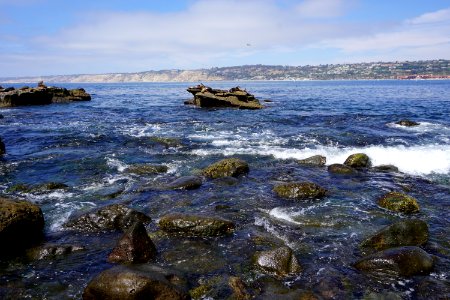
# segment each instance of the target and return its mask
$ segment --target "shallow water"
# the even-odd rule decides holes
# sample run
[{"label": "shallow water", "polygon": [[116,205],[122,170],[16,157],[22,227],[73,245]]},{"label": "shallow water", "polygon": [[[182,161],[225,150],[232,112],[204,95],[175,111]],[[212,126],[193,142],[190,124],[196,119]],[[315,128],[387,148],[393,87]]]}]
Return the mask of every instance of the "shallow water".
[{"label": "shallow water", "polygon": [[[181,239],[154,234],[158,229],[155,221],[148,228],[159,251],[155,264],[184,272],[191,287],[219,276],[238,275],[261,290],[260,297],[267,297],[273,289],[313,290],[323,278],[337,278],[344,283],[345,297],[361,298],[369,292],[391,291],[406,299],[420,298],[424,284],[429,282],[436,293],[448,293],[450,262],[450,217],[450,81],[319,81],[315,82],[230,82],[211,83],[212,87],[227,88],[239,85],[262,99],[272,100],[264,110],[203,109],[182,105],[191,96],[184,89],[190,84],[180,83],[99,84],[64,85],[68,87],[83,87],[94,96],[91,102],[0,109],[0,136],[6,144],[7,153],[0,164],[0,192],[28,199],[40,205],[46,220],[46,243],[69,243],[86,245],[85,251],[50,260],[38,261],[17,260],[0,262],[0,296],[8,298],[79,298],[88,281],[101,271],[112,266],[105,260],[121,233],[87,234],[68,232],[61,227],[72,215],[113,203],[123,203],[146,213],[155,220],[168,213],[177,212],[213,214],[236,221],[238,228],[233,236],[213,239]],[[430,240],[424,249],[440,258],[432,275],[409,278],[378,278],[360,273],[350,266],[361,256],[358,245],[366,237],[386,225],[406,217],[382,209],[376,205],[376,198],[391,190],[403,191],[418,199],[422,211],[414,216],[428,222],[430,229]],[[210,163],[229,156],[240,157],[250,163],[250,173],[231,185],[221,181],[206,181],[199,190],[188,191],[163,191],[141,187],[165,183],[183,175],[196,174]],[[299,277],[271,281],[251,265],[254,252],[280,244],[291,246],[304,270]],[[347,156],[357,151],[370,155],[373,165],[392,164],[399,167],[400,173],[361,172],[354,176],[338,176],[328,173],[326,169],[301,166],[294,161],[318,154],[327,156],[327,164],[342,163]],[[276,183],[299,180],[313,181],[329,190],[329,195],[321,201],[297,202],[277,198],[271,190]],[[69,189],[49,192],[11,193],[6,189],[18,183],[33,185],[48,182],[63,182]],[[170,170],[165,174],[142,176],[125,173],[126,167],[138,163],[166,164]],[[418,127],[407,128],[394,124],[401,119],[410,119],[421,123]],[[228,296],[219,283],[209,296],[219,299]],[[176,143],[165,145],[154,141],[154,136],[178,139]],[[215,209],[219,204],[226,209]]]}]

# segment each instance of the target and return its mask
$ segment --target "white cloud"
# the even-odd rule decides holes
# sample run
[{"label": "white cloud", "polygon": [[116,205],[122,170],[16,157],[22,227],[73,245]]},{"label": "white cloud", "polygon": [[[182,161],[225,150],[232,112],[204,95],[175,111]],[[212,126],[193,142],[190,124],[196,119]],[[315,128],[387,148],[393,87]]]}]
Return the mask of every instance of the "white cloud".
[{"label": "white cloud", "polygon": [[310,18],[327,18],[341,16],[350,8],[356,3],[352,0],[304,0],[303,2],[297,5],[296,9],[299,14],[303,17]]}]

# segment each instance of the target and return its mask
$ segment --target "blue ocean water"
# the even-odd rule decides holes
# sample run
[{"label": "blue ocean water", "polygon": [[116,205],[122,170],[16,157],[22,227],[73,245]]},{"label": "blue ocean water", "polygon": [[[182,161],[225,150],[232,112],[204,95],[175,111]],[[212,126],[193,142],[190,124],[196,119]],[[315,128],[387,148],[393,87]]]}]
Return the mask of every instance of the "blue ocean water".
[{"label": "blue ocean water", "polygon": [[[80,296],[89,279],[110,266],[106,257],[120,234],[97,235],[73,234],[61,226],[73,215],[113,203],[123,203],[146,213],[156,220],[164,214],[175,212],[213,214],[232,219],[238,224],[238,232],[224,240],[202,241],[212,248],[212,258],[222,262],[213,268],[197,268],[182,262],[203,249],[193,240],[185,252],[178,249],[173,259],[174,240],[156,237],[156,244],[160,251],[156,264],[185,272],[193,287],[200,277],[210,278],[219,274],[240,275],[252,283],[262,276],[251,267],[251,256],[261,247],[253,243],[255,235],[276,240],[292,248],[305,270],[300,276],[281,283],[293,289],[312,289],[327,269],[349,281],[351,297],[360,298],[369,292],[392,291],[406,299],[419,297],[423,286],[448,293],[450,243],[448,239],[450,232],[450,81],[306,81],[302,82],[224,82],[204,83],[215,88],[230,88],[238,85],[252,93],[260,100],[271,99],[263,110],[203,109],[182,104],[191,96],[185,89],[192,84],[180,83],[56,84],[69,88],[83,87],[93,96],[92,101],[55,105],[0,109],[0,135],[8,150],[0,164],[0,192],[28,199],[40,205],[46,220],[46,243],[73,243],[86,245],[86,251],[52,261],[1,263],[0,268],[1,294],[9,296],[14,292],[25,297],[70,298]],[[367,236],[405,216],[384,210],[376,205],[376,197],[393,190],[406,192],[417,199],[422,209],[415,217],[426,221],[430,228],[430,241],[424,248],[441,259],[431,275],[412,278],[374,278],[356,271],[351,266],[361,255],[357,246]],[[165,191],[141,188],[168,182],[184,175],[198,174],[201,169],[220,159],[233,156],[249,161],[251,172],[232,185],[207,180],[200,189],[191,191]],[[327,164],[342,163],[349,154],[363,152],[370,156],[373,165],[392,164],[399,168],[399,173],[362,172],[351,177],[331,175],[326,169],[301,166],[295,160],[318,154],[327,156]],[[277,198],[271,190],[276,183],[299,180],[312,181],[328,189],[330,194],[323,200],[305,203],[295,203]],[[48,182],[60,182],[68,185],[69,189],[44,192],[11,192],[7,189],[18,184],[35,185]],[[126,167],[140,163],[162,164],[169,167],[168,173],[144,176],[127,173]],[[421,123],[415,127],[402,127],[394,123],[402,119],[410,119]],[[221,212],[214,209],[219,205],[229,207]],[[158,232],[154,222],[147,230]],[[158,142],[158,138],[169,138],[169,143]]]}]

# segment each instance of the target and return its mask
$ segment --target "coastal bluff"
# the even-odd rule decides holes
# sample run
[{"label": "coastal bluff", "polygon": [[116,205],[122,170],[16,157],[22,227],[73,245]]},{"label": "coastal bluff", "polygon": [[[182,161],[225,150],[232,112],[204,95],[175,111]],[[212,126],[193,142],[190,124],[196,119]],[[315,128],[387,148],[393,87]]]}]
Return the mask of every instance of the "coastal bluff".
[{"label": "coastal bluff", "polygon": [[47,87],[43,82],[39,82],[36,88],[26,86],[18,89],[12,87],[6,88],[0,87],[0,107],[11,107],[35,105],[45,105],[55,103],[64,103],[78,101],[87,101],[91,100],[91,95],[81,88],[69,90],[65,88],[55,87]]}]

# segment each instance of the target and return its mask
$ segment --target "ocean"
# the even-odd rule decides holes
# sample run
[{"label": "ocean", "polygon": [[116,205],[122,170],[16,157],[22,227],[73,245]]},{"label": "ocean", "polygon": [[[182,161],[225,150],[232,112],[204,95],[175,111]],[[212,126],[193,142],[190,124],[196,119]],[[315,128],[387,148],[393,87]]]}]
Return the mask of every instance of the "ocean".
[{"label": "ocean", "polygon": [[[450,81],[384,81],[225,82],[203,83],[214,88],[230,88],[238,85],[253,94],[267,107],[261,110],[204,109],[182,104],[191,96],[185,89],[194,83],[46,84],[74,88],[81,87],[91,94],[93,101],[0,109],[0,135],[6,146],[7,153],[0,162],[0,193],[29,200],[41,206],[45,219],[45,244],[75,244],[84,246],[85,250],[45,260],[29,260],[22,257],[0,261],[0,298],[33,298],[60,299],[79,298],[87,284],[98,273],[112,266],[106,259],[121,233],[88,234],[70,231],[62,226],[73,216],[111,204],[120,203],[148,214],[154,220],[147,228],[159,252],[153,264],[181,272],[192,289],[204,282],[210,282],[209,298],[218,299],[230,297],[226,284],[217,278],[238,276],[255,289],[259,298],[275,297],[300,290],[320,292],[323,281],[339,297],[361,299],[372,293],[390,293],[403,299],[415,299],[432,295],[449,295],[450,253]],[[401,191],[417,199],[421,209],[414,217],[426,221],[429,227],[429,242],[421,247],[438,258],[432,274],[409,277],[367,275],[355,269],[352,264],[363,256],[358,248],[361,241],[385,226],[411,217],[380,208],[375,200],[388,191]],[[160,233],[157,222],[163,215],[174,212],[214,215],[233,220],[237,227],[231,236],[216,238],[195,238],[169,237]],[[233,182],[206,180],[198,190],[164,190],[157,187],[182,176],[196,174],[211,163],[227,157],[241,158],[249,163],[250,172]],[[298,276],[280,279],[266,275],[255,268],[252,259],[255,252],[265,250],[272,244],[288,246],[293,250],[303,270]],[[390,164],[398,167],[399,172],[380,172],[364,170],[350,176],[331,175],[326,167],[302,166],[296,161],[314,155],[324,155],[328,164],[343,163],[351,153],[366,153],[374,166]],[[328,195],[321,200],[295,201],[278,198],[272,190],[278,182],[311,181],[327,189]],[[166,174],[142,175],[126,172],[130,166],[144,163],[168,166]],[[46,191],[38,190],[24,191],[11,188],[19,184],[34,186],[50,182],[64,183],[68,188]],[[413,127],[400,126],[395,122],[407,118],[421,124]]]}]

